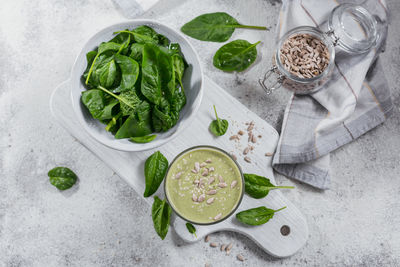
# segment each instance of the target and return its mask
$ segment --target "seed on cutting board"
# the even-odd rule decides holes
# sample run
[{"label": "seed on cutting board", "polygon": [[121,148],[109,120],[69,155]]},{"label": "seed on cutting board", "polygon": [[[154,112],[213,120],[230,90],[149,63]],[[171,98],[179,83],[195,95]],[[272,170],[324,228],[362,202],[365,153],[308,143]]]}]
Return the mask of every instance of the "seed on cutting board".
[{"label": "seed on cutting board", "polygon": [[253,134],[254,133],[250,132],[248,134],[248,142],[251,142],[252,140]]},{"label": "seed on cutting board", "polygon": [[232,249],[233,245],[233,243],[229,243],[226,248],[227,252],[229,250],[230,251]]},{"label": "seed on cutting board", "polygon": [[210,245],[212,247],[217,247],[218,245],[219,244],[215,242],[211,242]]},{"label": "seed on cutting board", "polygon": [[220,248],[221,251],[224,251],[226,247],[225,243],[224,245],[223,243]]},{"label": "seed on cutting board", "polygon": [[234,135],[230,137],[229,140],[239,140],[239,137],[236,135]]},{"label": "seed on cutting board", "polygon": [[238,253],[237,258],[239,261],[244,261],[244,257],[240,254],[239,255]]},{"label": "seed on cutting board", "polygon": [[205,242],[209,242],[210,237],[208,236],[210,235],[206,235],[204,240]]},{"label": "seed on cutting board", "polygon": [[243,135],[245,133],[241,130],[239,131],[238,132],[239,135]]},{"label": "seed on cutting board", "polygon": [[175,178],[178,179],[181,177],[182,173],[183,172],[178,172],[177,174],[176,172]]},{"label": "seed on cutting board", "polygon": [[247,155],[250,150],[250,147],[246,147],[243,152],[244,155]]},{"label": "seed on cutting board", "polygon": [[213,189],[214,190],[210,190],[206,193],[209,195],[214,195],[218,192],[217,191]]},{"label": "seed on cutting board", "polygon": [[257,137],[254,135],[252,135],[252,140],[251,138],[252,143],[256,143],[257,141]]},{"label": "seed on cutting board", "polygon": [[251,163],[251,159],[250,158],[246,156],[245,158],[244,156],[244,160],[249,163]]},{"label": "seed on cutting board", "polygon": [[215,198],[213,197],[211,198],[210,198],[205,202],[208,204],[212,204],[213,203]]},{"label": "seed on cutting board", "polygon": [[254,128],[254,124],[250,124],[247,129],[247,131],[252,131]]},{"label": "seed on cutting board", "polygon": [[236,155],[232,154],[231,153],[231,157],[235,160],[237,160],[237,159]]},{"label": "seed on cutting board", "polygon": [[221,213],[218,214],[212,219],[216,220],[220,219],[222,215]]},{"label": "seed on cutting board", "polygon": [[268,153],[270,152],[264,154],[266,155],[264,156],[269,157],[273,156],[273,153]]},{"label": "seed on cutting board", "polygon": [[221,188],[223,188],[227,187],[227,184],[226,183],[220,183],[217,185]]},{"label": "seed on cutting board", "polygon": [[207,263],[206,262],[205,267],[210,267],[210,265],[211,264]]},{"label": "seed on cutting board", "polygon": [[230,187],[231,187],[232,190],[237,184],[237,181],[235,180],[233,181],[232,182]]}]

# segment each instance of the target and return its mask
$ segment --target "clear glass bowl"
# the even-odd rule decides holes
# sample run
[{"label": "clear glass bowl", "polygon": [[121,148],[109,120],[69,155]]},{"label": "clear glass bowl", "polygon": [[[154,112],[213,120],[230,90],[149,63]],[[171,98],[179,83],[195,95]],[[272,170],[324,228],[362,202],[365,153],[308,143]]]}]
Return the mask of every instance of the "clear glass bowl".
[{"label": "clear glass bowl", "polygon": [[205,223],[193,221],[187,218],[178,211],[174,206],[170,200],[167,191],[167,179],[164,183],[164,190],[166,198],[172,209],[179,217],[188,222],[198,225],[210,225],[222,222],[234,214],[234,213],[240,205],[242,201],[244,193],[244,178],[242,170],[239,164],[234,160],[230,154],[223,150],[217,147],[204,145],[197,146],[191,147],[183,151],[175,157],[169,166],[166,174],[166,180],[167,178],[171,168],[178,159],[185,154],[192,151],[203,149],[207,149],[214,150],[221,153],[225,155],[232,160],[232,161],[237,167],[239,171],[241,178],[242,185],[241,188],[240,196],[236,204],[232,210],[226,215],[215,221],[209,223]]}]

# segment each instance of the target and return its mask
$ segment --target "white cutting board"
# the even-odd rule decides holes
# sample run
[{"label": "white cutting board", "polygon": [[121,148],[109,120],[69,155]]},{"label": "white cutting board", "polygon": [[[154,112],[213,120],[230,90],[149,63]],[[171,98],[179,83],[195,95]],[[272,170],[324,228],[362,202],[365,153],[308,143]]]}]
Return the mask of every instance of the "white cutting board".
[{"label": "white cutting board", "polygon": [[[50,102],[50,107],[53,115],[61,125],[81,143],[102,160],[132,187],[139,195],[143,195],[145,186],[144,171],[144,162],[155,150],[160,150],[170,162],[183,150],[196,145],[212,145],[233,153],[236,155],[244,173],[254,173],[267,177],[275,184],[274,176],[271,164],[272,157],[266,157],[265,153],[275,151],[279,136],[275,129],[236,100],[208,78],[206,76],[204,86],[204,95],[201,106],[195,119],[188,128],[183,131],[176,139],[156,149],[142,152],[122,152],[107,147],[99,143],[88,135],[75,117],[71,104],[70,87],[70,82],[66,81],[57,87],[53,93]],[[188,232],[185,225],[186,222],[177,216],[173,216],[171,224],[179,236],[187,242],[194,242],[199,240],[209,233],[225,230],[239,232],[249,237],[268,253],[276,257],[286,257],[292,255],[304,245],[308,237],[308,228],[305,218],[295,206],[278,190],[272,190],[266,198],[260,199],[254,199],[245,194],[242,202],[236,212],[261,206],[277,209],[287,205],[287,208],[279,212],[266,224],[259,226],[247,226],[240,223],[236,220],[234,215],[220,223],[208,226],[196,226],[197,232],[197,238]],[[237,133],[241,129],[245,129],[245,122],[255,121],[255,128],[254,133],[263,135],[258,141],[253,151],[248,155],[251,159],[252,163],[245,162],[241,153],[247,144],[247,133],[242,137],[239,143],[229,140],[230,135]],[[209,123],[214,119],[213,104],[217,107],[219,116],[228,120],[230,124],[227,134],[221,137],[215,138],[208,130]],[[287,236],[282,235],[280,230],[283,225],[290,226],[290,232]],[[164,199],[163,186],[160,187],[156,194]],[[153,201],[152,197],[144,199],[151,205]],[[149,217],[152,212],[149,205]],[[288,191],[284,194],[290,195]]]}]

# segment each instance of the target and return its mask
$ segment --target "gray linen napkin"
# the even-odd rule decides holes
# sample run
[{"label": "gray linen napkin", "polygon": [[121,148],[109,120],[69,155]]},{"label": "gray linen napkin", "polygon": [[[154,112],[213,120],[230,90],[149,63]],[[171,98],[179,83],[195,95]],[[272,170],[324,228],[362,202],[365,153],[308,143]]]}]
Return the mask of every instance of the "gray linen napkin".
[{"label": "gray linen napkin", "polygon": [[[329,167],[329,153],[353,140],[382,123],[391,114],[392,106],[389,89],[377,56],[381,50],[384,42],[380,42],[376,48],[365,54],[357,56],[336,56],[336,64],[331,81],[326,84],[324,89],[311,95],[292,95],[285,111],[283,124],[280,139],[273,160],[273,166],[276,171],[287,176],[321,189],[328,189],[330,184]],[[323,27],[332,9],[340,3],[334,0],[283,0],[278,28],[278,38],[294,27],[305,25]],[[382,0],[368,1],[368,9],[374,12],[386,13],[386,6]],[[379,14],[383,17],[387,14]]]}]

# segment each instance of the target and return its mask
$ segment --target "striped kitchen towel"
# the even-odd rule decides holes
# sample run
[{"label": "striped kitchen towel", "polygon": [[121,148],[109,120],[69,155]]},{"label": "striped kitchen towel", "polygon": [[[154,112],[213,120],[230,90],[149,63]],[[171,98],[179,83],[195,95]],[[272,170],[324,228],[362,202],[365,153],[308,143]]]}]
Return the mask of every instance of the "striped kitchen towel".
[{"label": "striped kitchen towel", "polygon": [[[277,149],[273,159],[273,166],[275,170],[287,176],[321,189],[328,189],[330,184],[329,165],[329,153],[357,138],[368,131],[384,122],[387,117],[391,114],[392,106],[389,89],[381,66],[377,57],[382,50],[384,41],[378,43],[376,47],[369,52],[358,56],[337,56],[332,78],[323,89],[311,95],[292,95],[285,111],[283,124]],[[277,31],[279,37],[292,28],[299,26],[306,25],[323,28],[331,11],[340,3],[334,0],[283,0]],[[381,18],[387,18],[385,3],[381,0],[365,1],[358,1],[369,5],[367,10]],[[379,33],[386,36],[381,40],[386,40],[387,27]]]},{"label": "striped kitchen towel", "polygon": [[141,15],[155,5],[159,0],[112,0],[117,7],[124,16],[131,19]]}]

